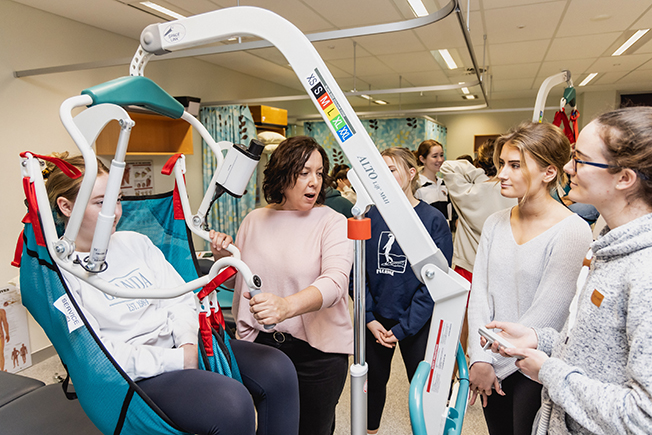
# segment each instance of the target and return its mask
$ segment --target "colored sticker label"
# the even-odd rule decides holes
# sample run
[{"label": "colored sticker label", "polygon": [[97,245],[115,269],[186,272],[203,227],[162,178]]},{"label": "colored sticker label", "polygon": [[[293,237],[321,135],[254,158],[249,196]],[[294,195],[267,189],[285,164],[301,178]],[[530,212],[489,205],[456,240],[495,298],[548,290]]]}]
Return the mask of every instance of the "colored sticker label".
[{"label": "colored sticker label", "polygon": [[325,116],[330,122],[341,142],[344,142],[354,135],[355,131],[338,102],[333,98],[332,93],[328,87],[324,82],[323,78],[316,68],[313,73],[306,79],[310,87],[310,91],[317,101],[321,109]]}]

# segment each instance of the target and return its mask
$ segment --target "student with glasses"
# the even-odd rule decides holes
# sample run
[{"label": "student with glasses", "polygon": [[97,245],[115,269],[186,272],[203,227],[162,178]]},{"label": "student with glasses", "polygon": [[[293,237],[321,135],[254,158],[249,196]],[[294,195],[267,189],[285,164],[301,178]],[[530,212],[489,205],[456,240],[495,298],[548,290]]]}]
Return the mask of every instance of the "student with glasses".
[{"label": "student with glasses", "polygon": [[503,329],[501,334],[517,348],[501,352],[505,356],[519,355],[523,358],[515,364],[521,372],[543,385],[543,404],[538,433],[559,434],[579,434],[652,433],[652,303],[652,173],[652,107],[638,107],[621,109],[603,114],[582,130],[572,157],[563,169],[570,175],[571,200],[595,205],[608,225],[592,245],[577,283],[577,289],[566,324],[561,331],[504,322],[493,322],[487,327]]}]

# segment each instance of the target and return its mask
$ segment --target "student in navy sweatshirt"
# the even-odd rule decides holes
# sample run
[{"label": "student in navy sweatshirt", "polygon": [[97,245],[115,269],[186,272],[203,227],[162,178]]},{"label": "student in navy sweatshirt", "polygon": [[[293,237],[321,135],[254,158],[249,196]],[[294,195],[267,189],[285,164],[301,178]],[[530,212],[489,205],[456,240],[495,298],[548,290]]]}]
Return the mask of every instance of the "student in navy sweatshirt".
[{"label": "student in navy sweatshirt", "polygon": [[[405,255],[377,209],[372,206],[367,216],[371,219],[372,235],[366,246],[366,273],[367,277],[366,302],[366,322],[367,326],[366,351],[368,367],[368,433],[375,434],[379,428],[386,396],[386,385],[390,375],[392,359],[396,345],[400,344],[402,356],[410,382],[419,363],[424,358],[434,303],[425,285],[417,279]],[[430,235],[447,259],[450,266],[453,250],[451,232],[445,217],[439,210],[413,197],[418,186],[416,159],[410,150],[403,148],[389,148],[380,153]]]}]

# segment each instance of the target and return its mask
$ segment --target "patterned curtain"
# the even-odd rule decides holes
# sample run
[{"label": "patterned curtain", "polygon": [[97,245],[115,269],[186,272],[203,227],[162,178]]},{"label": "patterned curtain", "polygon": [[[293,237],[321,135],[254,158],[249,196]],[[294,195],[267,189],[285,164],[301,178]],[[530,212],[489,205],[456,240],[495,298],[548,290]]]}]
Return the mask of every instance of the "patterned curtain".
[{"label": "patterned curtain", "polygon": [[[200,120],[216,142],[225,141],[242,144],[248,147],[250,140],[256,138],[256,128],[248,106],[235,105],[227,106],[202,107],[200,111]],[[223,194],[213,206],[210,211],[209,218],[209,224],[210,228],[230,235],[235,239],[239,226],[246,215],[255,208],[256,198],[256,178],[254,174],[248,183],[245,194],[240,198],[235,198],[227,193]],[[210,147],[202,140],[203,182],[204,191],[206,191],[215,171],[216,159]]]},{"label": "patterned curtain", "polygon": [[[389,119],[374,119],[360,120],[378,149],[380,151],[390,147],[400,146],[415,150],[422,141],[428,139],[434,139],[441,143],[446,151],[446,140],[447,132],[446,127],[426,118],[393,118]],[[335,164],[350,164],[340,148],[325,122],[304,122],[304,133],[312,137],[325,148],[331,160],[331,166]]]}]

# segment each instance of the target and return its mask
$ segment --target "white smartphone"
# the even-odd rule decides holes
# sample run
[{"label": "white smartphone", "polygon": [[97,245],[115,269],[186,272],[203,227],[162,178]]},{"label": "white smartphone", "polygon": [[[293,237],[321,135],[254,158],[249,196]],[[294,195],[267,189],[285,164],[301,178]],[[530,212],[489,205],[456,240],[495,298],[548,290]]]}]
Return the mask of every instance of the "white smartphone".
[{"label": "white smartphone", "polygon": [[503,337],[494,332],[495,331],[490,330],[483,326],[478,328],[478,333],[487,340],[487,344],[485,345],[485,349],[489,349],[494,342],[498,342],[500,347],[505,348],[512,348],[516,347]]}]

